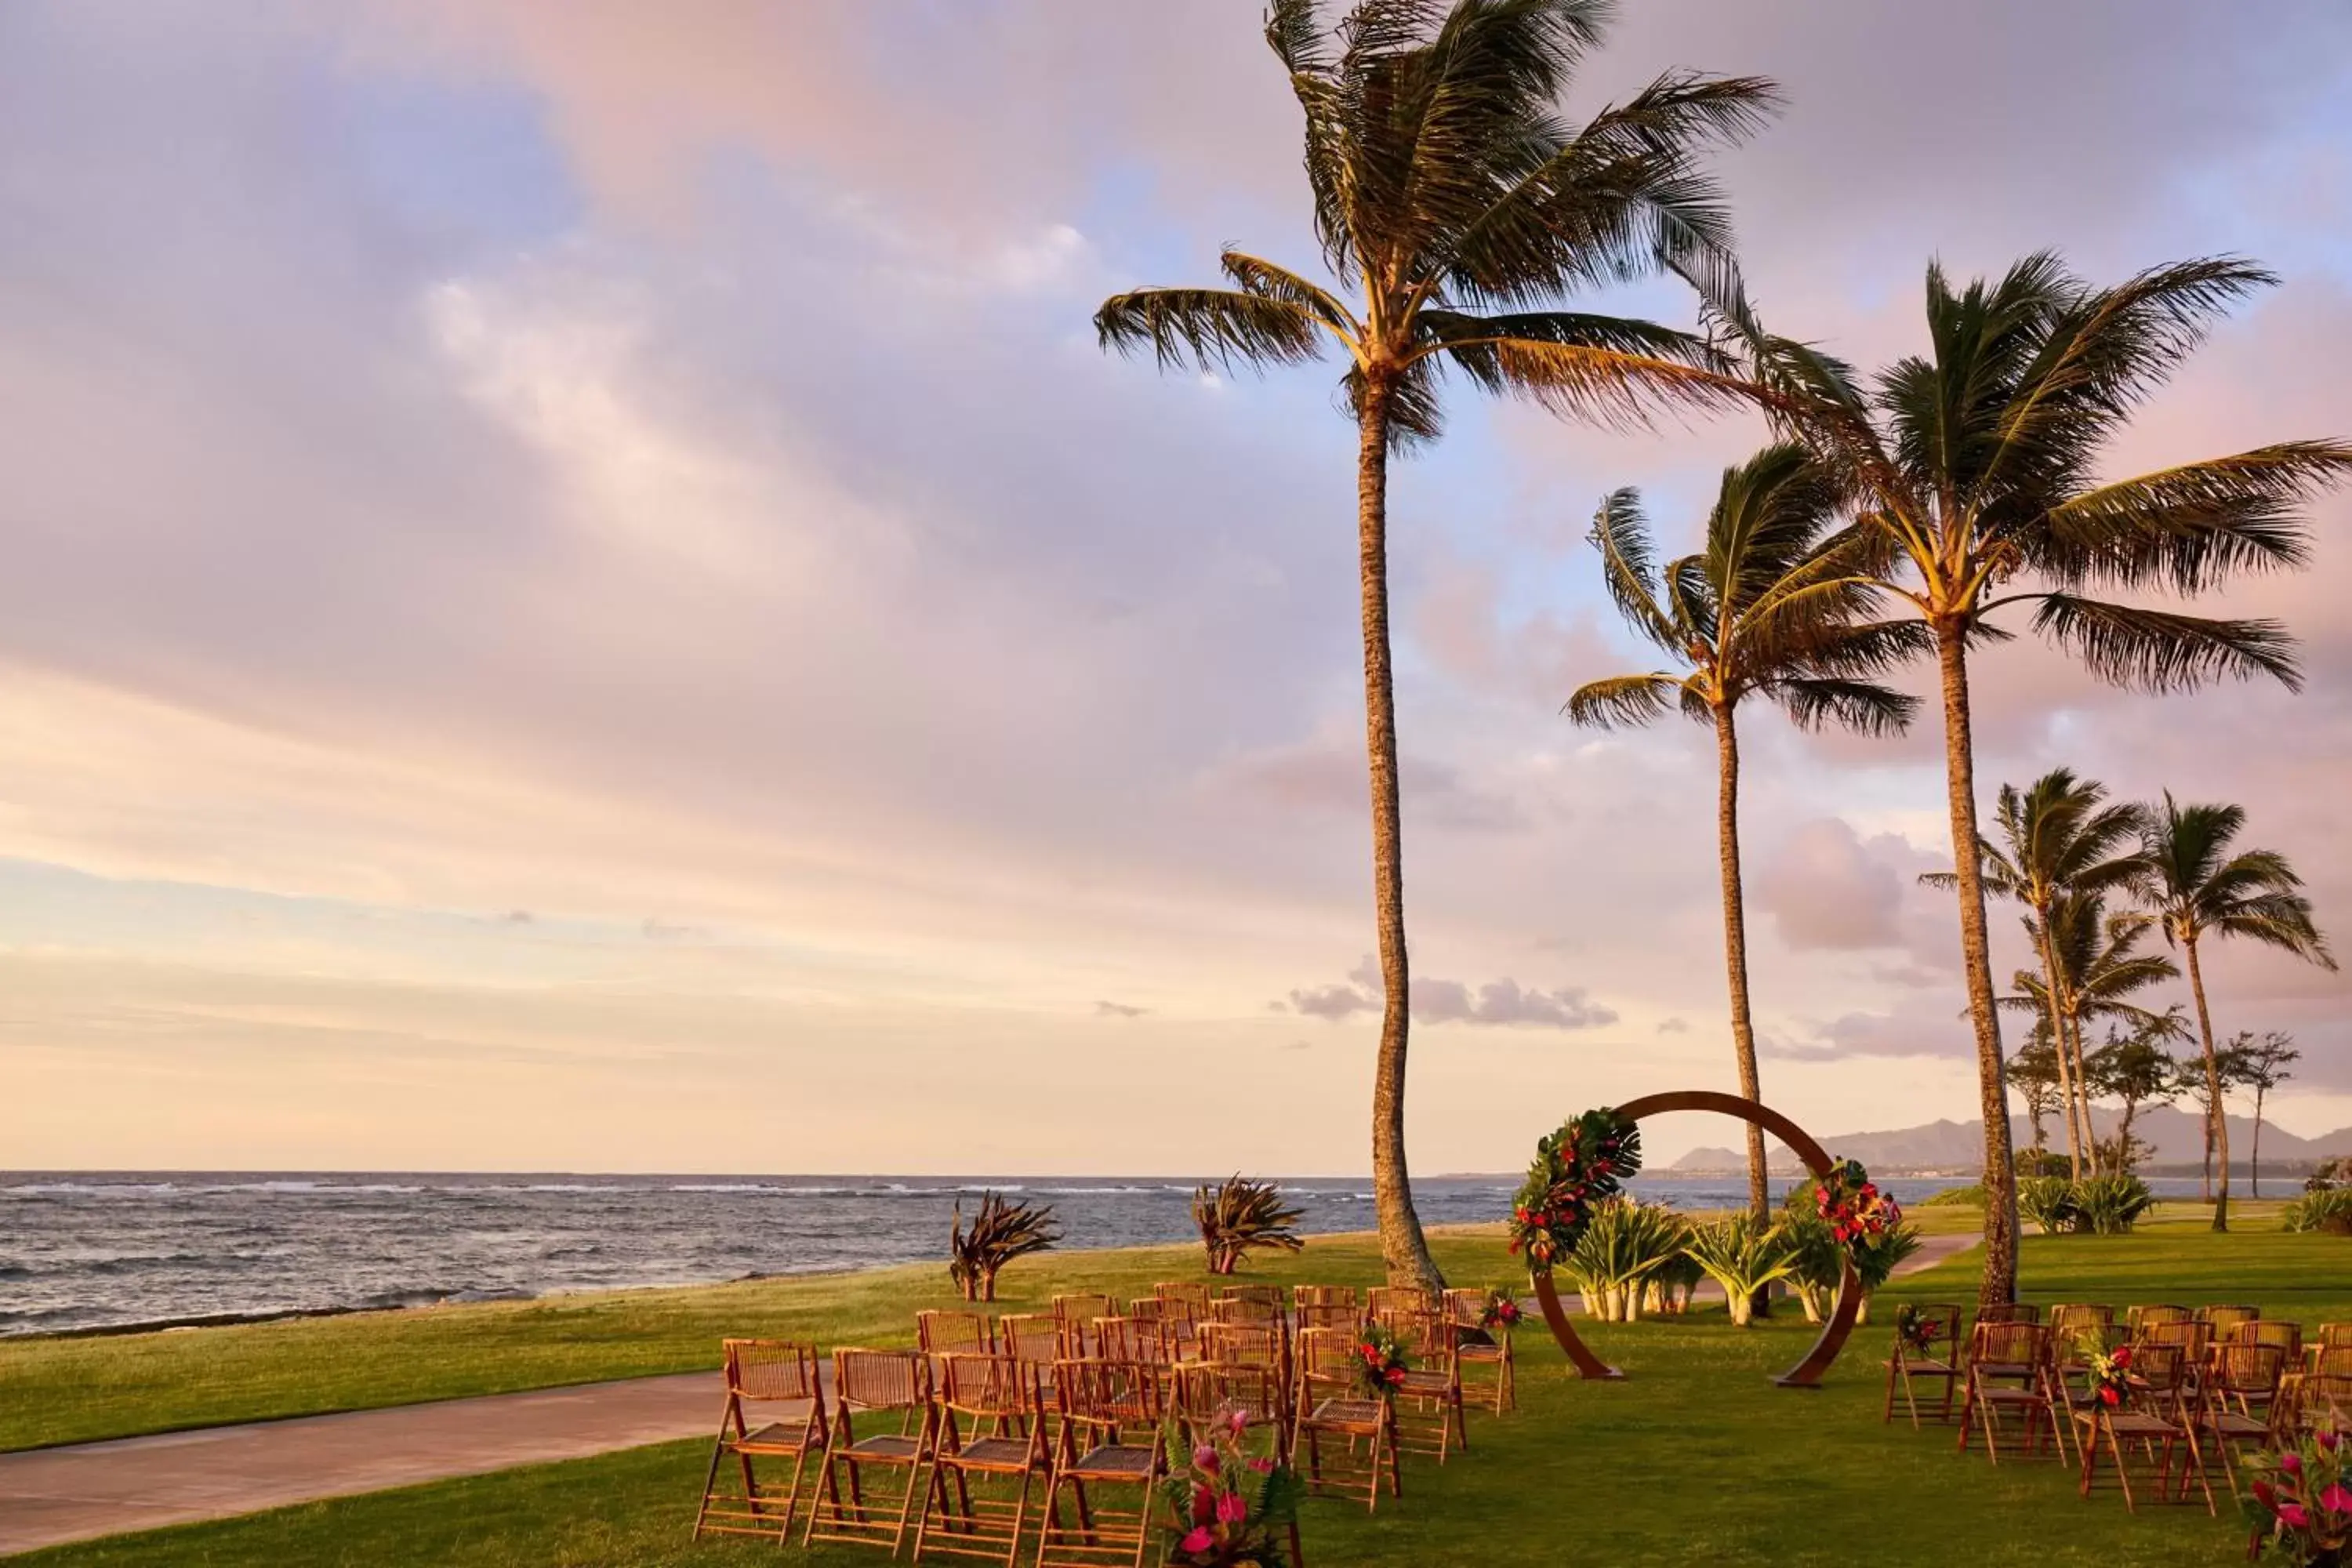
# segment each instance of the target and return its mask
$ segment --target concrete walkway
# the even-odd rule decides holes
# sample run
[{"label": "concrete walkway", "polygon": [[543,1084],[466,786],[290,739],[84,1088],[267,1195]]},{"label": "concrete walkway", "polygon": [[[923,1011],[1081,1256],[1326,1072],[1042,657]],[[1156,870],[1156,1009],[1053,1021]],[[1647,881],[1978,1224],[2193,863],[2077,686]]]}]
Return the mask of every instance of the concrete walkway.
[{"label": "concrete walkway", "polygon": [[[109,1534],[237,1515],[297,1503],[601,1453],[715,1432],[725,1392],[716,1371],[234,1426],[0,1455],[0,1555]],[[1897,1274],[1916,1273],[1979,1243],[1979,1235],[1932,1236]]]}]

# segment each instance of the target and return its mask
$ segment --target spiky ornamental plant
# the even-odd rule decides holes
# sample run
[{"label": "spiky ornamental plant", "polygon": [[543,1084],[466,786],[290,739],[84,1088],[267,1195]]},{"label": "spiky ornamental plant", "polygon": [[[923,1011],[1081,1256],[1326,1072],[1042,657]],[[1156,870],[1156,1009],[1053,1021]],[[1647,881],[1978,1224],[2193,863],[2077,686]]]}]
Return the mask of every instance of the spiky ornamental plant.
[{"label": "spiky ornamental plant", "polygon": [[1283,1204],[1280,1187],[1273,1182],[1252,1180],[1237,1173],[1213,1187],[1204,1184],[1196,1189],[1191,1210],[1204,1246],[1208,1272],[1230,1276],[1248,1251],[1260,1249],[1301,1250],[1306,1243],[1293,1229],[1304,1211]]},{"label": "spiky ornamental plant", "polygon": [[2138,951],[2146,935],[2145,925],[2127,914],[2110,914],[2104,896],[2062,892],[2051,901],[2046,918],[2025,917],[2021,924],[2050,968],[2043,975],[2019,970],[2011,977],[2019,992],[1999,999],[2001,1006],[2057,1019],[2060,1037],[2072,1043],[2072,1072],[2081,1106],[2083,1161],[2091,1174],[2098,1173],[2100,1156],[2091,1121],[2092,1078],[2084,1067],[2084,1024],[2106,1018],[2140,1027],[2157,1016],[2128,999],[2147,988],[2179,977],[2179,968],[2168,957]]},{"label": "spiky ornamental plant", "polygon": [[1578,126],[1561,119],[1557,102],[1611,16],[1603,0],[1362,0],[1330,22],[1313,0],[1272,0],[1265,34],[1303,111],[1310,213],[1330,286],[1254,255],[1224,252],[1225,287],[1143,289],[1107,300],[1094,320],[1103,346],[1203,371],[1339,357],[1347,366],[1341,390],[1358,432],[1357,515],[1377,939],[1385,998],[1373,1092],[1373,1171],[1382,1254],[1392,1282],[1442,1285],[1412,1205],[1402,1139],[1409,994],[1387,582],[1387,471],[1391,454],[1439,436],[1441,384],[1450,370],[1485,392],[1527,397],[1571,418],[1640,422],[1660,409],[1721,404],[1743,395],[1719,354],[1696,337],[1645,321],[1566,309],[1590,289],[1678,268],[1706,278],[1728,272],[1729,226],[1721,197],[1700,157],[1759,129],[1776,101],[1769,82],[1675,71]]},{"label": "spiky ornamental plant", "polygon": [[[2042,970],[2040,995],[2053,1022],[2060,1098],[2065,1108],[2070,1177],[2079,1182],[2091,1142],[2087,1097],[2079,1093],[2082,1047],[2058,958],[2053,948],[2053,908],[2061,897],[2094,897],[2120,886],[2128,875],[2143,816],[2137,805],[2108,803],[2105,786],[2061,767],[2043,775],[2022,791],[2005,783],[1996,799],[1995,835],[1979,838],[1984,890],[2023,903]],[[1930,873],[1921,879],[1933,887],[1957,888],[1956,873]]]},{"label": "spiky ornamental plant", "polygon": [[[2338,967],[2314,921],[2311,902],[2302,892],[2302,879],[2284,856],[2267,849],[2231,850],[2246,820],[2242,807],[2220,804],[2179,805],[2168,791],[2159,808],[2150,810],[2133,884],[2153,923],[2182,952],[2190,984],[2207,1078],[2208,1104],[2222,1104],[2223,1086],[2200,963],[2199,943],[2207,937],[2244,939],[2276,947],[2331,971]],[[2228,1229],[2229,1152],[2226,1116],[2214,1117],[2221,1171],[2213,1224],[2217,1232]]]},{"label": "spiky ornamental plant", "polygon": [[2352,446],[2332,440],[2290,441],[2116,480],[2098,478],[2098,462],[2116,435],[2229,308],[2276,279],[2247,260],[2221,256],[2154,268],[2107,288],[2085,284],[2046,251],[2021,259],[1998,279],[1956,289],[1937,264],[1926,273],[1929,353],[1899,359],[1870,381],[1810,345],[1767,332],[1728,274],[1696,275],[1726,344],[1738,345],[1774,418],[1836,469],[1858,501],[1858,521],[1877,545],[1866,577],[1892,591],[1934,635],[1945,720],[1948,806],[1969,1005],[1977,1051],[1985,1138],[1986,1249],[1979,1297],[1989,1304],[2015,1297],[2017,1216],[2010,1132],[1979,845],[1967,654],[1973,646],[2008,635],[1990,619],[2004,607],[2032,606],[2032,628],[2110,681],[2163,693],[2228,677],[2301,683],[2290,637],[2276,621],[2217,619],[2091,596],[2096,592],[2153,588],[2192,598],[2242,573],[2299,566],[2308,559],[2303,505],[2352,471]]},{"label": "spiky ornamental plant", "polygon": [[[1835,529],[1840,497],[1802,446],[1770,446],[1723,475],[1700,551],[1657,566],[1657,552],[1636,490],[1622,489],[1603,500],[1590,536],[1601,557],[1604,584],[1622,616],[1639,635],[1677,661],[1675,670],[1615,676],[1582,685],[1564,709],[1574,722],[1592,726],[1639,725],[1675,711],[1712,728],[1718,761],[1717,841],[1731,1026],[1741,1095],[1759,1101],[1760,1089],[1749,996],[1738,810],[1740,763],[1736,713],[1750,697],[1775,701],[1803,729],[1833,723],[1872,735],[1905,729],[1918,702],[1865,677],[1929,647],[1917,623],[1874,623],[1878,594],[1854,578],[1853,541]],[[1769,1210],[1762,1129],[1746,1129],[1750,1207],[1760,1217]]]},{"label": "spiky ornamental plant", "polygon": [[1024,1201],[1007,1201],[1000,1192],[983,1192],[979,1208],[967,1231],[958,1201],[951,1230],[949,1272],[968,1301],[994,1301],[996,1277],[1003,1268],[1016,1258],[1053,1248],[1061,1237],[1051,1205],[1034,1206]]}]

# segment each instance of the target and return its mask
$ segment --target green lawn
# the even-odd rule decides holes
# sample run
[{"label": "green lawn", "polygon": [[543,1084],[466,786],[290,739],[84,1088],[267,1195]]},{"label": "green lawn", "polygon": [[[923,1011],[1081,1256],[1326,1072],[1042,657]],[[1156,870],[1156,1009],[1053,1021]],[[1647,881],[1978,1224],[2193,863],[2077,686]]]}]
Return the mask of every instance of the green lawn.
[{"label": "green lawn", "polygon": [[[2192,1564],[2223,1562],[2242,1540],[2230,1520],[2210,1521],[2200,1508],[2155,1508],[2131,1519],[2111,1494],[2084,1504],[2056,1465],[1990,1466],[1952,1453],[1950,1431],[1881,1426],[1878,1416],[1884,1308],[1825,1390],[1809,1394],[1774,1389],[1764,1375],[1795,1359],[1811,1331],[1788,1318],[1743,1334],[1709,1311],[1685,1321],[1591,1328],[1597,1346],[1633,1375],[1622,1384],[1579,1384],[1537,1335],[1528,1335],[1519,1415],[1473,1418],[1473,1453],[1441,1470],[1423,1462],[1408,1468],[1404,1503],[1370,1520],[1335,1501],[1309,1504],[1308,1553],[1323,1564],[1488,1564],[1538,1551],[1590,1561],[1809,1563]],[[677,1444],[51,1551],[20,1559],[30,1568],[123,1563],[214,1568],[432,1562],[471,1567],[772,1562],[773,1548],[684,1539],[705,1449]],[[2310,1323],[2352,1317],[2352,1261],[2342,1240],[2250,1230],[2215,1238],[2194,1210],[2169,1209],[2133,1237],[2028,1239],[2028,1294],[2037,1299],[2249,1300]],[[894,1270],[888,1278],[731,1288],[708,1307],[715,1321],[748,1306],[788,1315],[753,1326],[854,1321],[862,1302],[878,1323],[902,1324],[921,1275]],[[1167,1272],[1183,1253],[1074,1255],[1055,1266],[1122,1289]],[[1279,1274],[1362,1279],[1371,1270],[1367,1243],[1323,1242]],[[1966,1299],[1972,1288],[1970,1257],[1893,1287],[1889,1299]],[[1444,1260],[1460,1277],[1503,1276],[1489,1236],[1445,1237]],[[635,1306],[667,1333],[687,1333],[697,1293],[677,1293]],[[872,1552],[835,1551],[797,1557],[816,1563],[874,1562]],[[383,1321],[297,1325],[360,1336]],[[501,1342],[530,1347],[532,1336],[510,1328]],[[1049,1286],[1041,1266],[1023,1299]]]},{"label": "green lawn", "polygon": [[[716,1367],[720,1337],[758,1333],[823,1343],[911,1344],[914,1310],[962,1304],[939,1264],[924,1265],[677,1289],[604,1292],[526,1302],[483,1303],[141,1335],[0,1340],[0,1451],[249,1420],[362,1408]],[[1000,1279],[999,1311],[1043,1309],[1056,1291],[1097,1289],[1124,1297],[1148,1294],[1154,1280],[1204,1278],[1197,1244],[1115,1251],[1055,1253],[1013,1264]],[[1311,1237],[1304,1253],[1254,1262],[1251,1279],[1369,1284],[1381,1277],[1377,1250],[1368,1235]],[[1438,1227],[1432,1243],[1450,1279],[1501,1284],[1524,1276],[1503,1249],[1501,1226]],[[1980,1223],[1976,1209],[1928,1208],[1915,1215],[1927,1229],[1970,1230]]]},{"label": "green lawn", "polygon": [[[1509,1418],[1473,1416],[1471,1455],[1444,1468],[1410,1464],[1402,1505],[1370,1519],[1336,1501],[1308,1505],[1308,1556],[1321,1564],[1484,1564],[1542,1557],[1594,1561],[1853,1564],[2209,1564],[2229,1560],[2243,1541],[2229,1517],[2209,1521],[2201,1508],[2152,1508],[2133,1519],[2111,1492],[2085,1504],[2054,1464],[1988,1465],[1954,1455],[1950,1431],[1881,1426],[1877,1366],[1893,1300],[1968,1300],[1973,1289],[1973,1254],[1895,1286],[1822,1392],[1774,1389],[1764,1376],[1795,1360],[1811,1331],[1786,1318],[1742,1334],[1712,1311],[1680,1321],[1591,1329],[1596,1346],[1632,1374],[1622,1384],[1580,1384],[1537,1333],[1523,1336],[1522,1411]],[[133,1563],[166,1568],[281,1568],[282,1564],[611,1565],[772,1562],[773,1547],[686,1541],[705,1447],[677,1444],[56,1550],[17,1559],[31,1568]],[[2352,1318],[2352,1250],[2340,1239],[2248,1229],[2220,1238],[2202,1229],[2202,1212],[2171,1207],[2130,1238],[2028,1238],[2027,1292],[2033,1299],[2249,1300],[2307,1324]],[[710,1310],[752,1306],[846,1326],[863,1303],[877,1314],[857,1338],[882,1339],[877,1324],[902,1325],[923,1276],[895,1270],[888,1282],[843,1280],[795,1285],[781,1298],[730,1296]],[[1056,1267],[1129,1289],[1185,1255],[1126,1253],[1063,1258]],[[1319,1242],[1283,1277],[1365,1278],[1372,1261],[1366,1243]],[[1490,1236],[1449,1235],[1440,1255],[1459,1278],[1508,1276]],[[681,1334],[690,1293],[675,1293],[651,1319]],[[811,1563],[874,1563],[871,1552],[796,1553]],[[362,1340],[368,1324],[325,1324]],[[310,1385],[282,1373],[280,1393]],[[529,1347],[530,1336],[510,1330],[504,1342]],[[136,1394],[126,1387],[113,1396],[127,1412]]]}]

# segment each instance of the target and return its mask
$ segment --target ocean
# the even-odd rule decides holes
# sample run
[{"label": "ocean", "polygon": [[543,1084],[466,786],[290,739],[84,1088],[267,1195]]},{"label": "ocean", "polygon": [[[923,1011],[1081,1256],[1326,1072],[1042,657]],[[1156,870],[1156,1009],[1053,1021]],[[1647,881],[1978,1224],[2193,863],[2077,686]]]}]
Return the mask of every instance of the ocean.
[{"label": "ocean", "polygon": [[[1190,1241],[1192,1178],[583,1175],[223,1173],[0,1173],[0,1336],[538,1296],[559,1292],[705,1282],[943,1258],[953,1208],[991,1187],[1054,1206],[1068,1248]],[[1447,1175],[1414,1181],[1417,1209],[1429,1225],[1507,1218],[1515,1178]],[[1367,1178],[1284,1179],[1307,1234],[1370,1229],[1374,1219]],[[1726,1207],[1744,1201],[1738,1178],[1643,1176],[1634,1190],[1685,1208]],[[1954,1184],[1950,1180],[1895,1179],[1884,1184],[1905,1203]],[[2158,1183],[2159,1191],[2194,1190],[2195,1183]]]}]

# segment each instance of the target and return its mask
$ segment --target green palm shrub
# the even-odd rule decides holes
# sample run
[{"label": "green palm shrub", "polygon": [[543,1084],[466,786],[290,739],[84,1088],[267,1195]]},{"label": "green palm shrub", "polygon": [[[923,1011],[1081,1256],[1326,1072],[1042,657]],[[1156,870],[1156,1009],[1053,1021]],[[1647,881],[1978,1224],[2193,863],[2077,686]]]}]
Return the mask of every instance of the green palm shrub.
[{"label": "green palm shrub", "polygon": [[1293,1230],[1303,1211],[1285,1205],[1277,1184],[1244,1177],[1237,1173],[1213,1187],[1204,1184],[1196,1189],[1191,1210],[1206,1250],[1208,1271],[1213,1275],[1232,1275],[1245,1254],[1259,1249],[1300,1250],[1306,1243]]},{"label": "green palm shrub", "polygon": [[2134,1174],[2108,1174],[2087,1179],[2073,1187],[2073,1202],[2078,1216],[2075,1228],[2098,1236],[2126,1235],[2154,1204],[2154,1196],[2145,1182]]},{"label": "green palm shrub", "polygon": [[1856,1271],[1863,1293],[1856,1312],[1856,1322],[1868,1322],[1870,1302],[1874,1293],[1888,1281],[1898,1266],[1918,1253],[1925,1242],[1917,1226],[1906,1223],[1877,1237],[1855,1258]]},{"label": "green palm shrub", "polygon": [[1743,1215],[1693,1229],[1684,1248],[1686,1255],[1726,1291],[1730,1320],[1735,1326],[1747,1327],[1751,1323],[1754,1298],[1766,1287],[1794,1273],[1799,1265],[1798,1240],[1790,1226],[1780,1223],[1766,1224],[1750,1215]]},{"label": "green palm shrub", "polygon": [[2077,1228],[2081,1217],[2075,1194],[2075,1184],[2063,1177],[2052,1175],[2028,1178],[2019,1183],[2018,1197],[2021,1213],[2038,1226],[2043,1235],[2054,1235]]},{"label": "green palm shrub", "polygon": [[1687,1311],[1695,1288],[1705,1276],[1697,1263],[1683,1251],[1678,1251],[1653,1272],[1645,1283],[1643,1294],[1644,1310],[1658,1315],[1681,1315]]},{"label": "green palm shrub", "polygon": [[1567,1269],[1577,1283],[1588,1313],[1606,1322],[1638,1320],[1647,1280],[1682,1250],[1689,1235],[1689,1224],[1669,1207],[1619,1196],[1596,1207],[1586,1230],[1567,1261]]}]

